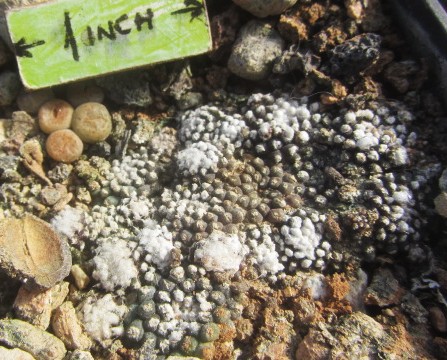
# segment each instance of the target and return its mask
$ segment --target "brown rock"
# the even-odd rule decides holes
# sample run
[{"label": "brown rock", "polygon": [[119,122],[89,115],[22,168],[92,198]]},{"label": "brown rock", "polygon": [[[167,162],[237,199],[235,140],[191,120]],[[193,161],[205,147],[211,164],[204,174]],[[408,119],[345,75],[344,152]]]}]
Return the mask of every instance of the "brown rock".
[{"label": "brown rock", "polygon": [[313,25],[325,15],[327,11],[327,8],[321,4],[316,2],[315,2],[310,5],[311,6],[306,6],[301,9],[301,12],[310,25]]},{"label": "brown rock", "polygon": [[426,324],[428,319],[428,310],[424,307],[416,296],[410,293],[406,293],[403,297],[401,303],[401,307],[407,316],[412,320],[411,323],[420,324]]},{"label": "brown rock", "polygon": [[236,336],[236,328],[233,322],[229,321],[224,323],[219,324],[218,323],[220,336],[219,337],[219,341],[224,342],[232,341]]},{"label": "brown rock", "polygon": [[80,323],[78,319],[74,308],[72,302],[65,302],[55,310],[51,322],[53,330],[57,337],[62,340],[67,348],[71,350],[79,349],[80,350],[85,350],[91,348],[92,343],[88,336],[83,331]]},{"label": "brown rock", "polygon": [[379,357],[379,356],[391,341],[390,337],[386,335],[382,325],[363,313],[354,313],[343,317],[333,326],[326,325],[325,323],[319,323],[316,327],[311,329],[304,339],[299,345],[296,354],[295,359],[317,360],[334,359],[374,359]]},{"label": "brown rock", "polygon": [[0,358],[3,360],[35,360],[35,358],[30,354],[29,353],[16,348],[14,349],[9,349],[2,347],[0,347]]},{"label": "brown rock", "polygon": [[434,200],[435,208],[438,214],[444,217],[447,217],[447,193],[445,192],[443,192],[437,196]]},{"label": "brown rock", "polygon": [[438,359],[446,359],[447,357],[447,339],[440,337],[436,337],[433,342],[434,348],[434,350],[438,356]]},{"label": "brown rock", "polygon": [[293,299],[293,308],[294,312],[295,320],[300,327],[306,328],[312,324],[318,315],[317,305],[315,301],[305,297],[297,297]]},{"label": "brown rock", "polygon": [[365,305],[376,305],[380,307],[384,307],[397,304],[399,303],[403,296],[405,291],[401,288],[397,280],[394,276],[391,271],[387,269],[381,268],[374,275],[372,281],[370,285],[367,289],[365,295]]},{"label": "brown rock", "polygon": [[281,35],[286,39],[294,43],[299,43],[300,40],[307,40],[309,35],[308,32],[308,26],[302,20],[299,14],[283,14],[280,18],[278,26],[278,29]]},{"label": "brown rock", "polygon": [[342,27],[337,25],[330,25],[314,36],[313,41],[315,47],[318,53],[324,52],[338,45],[343,43],[347,39],[347,35],[344,31]]},{"label": "brown rock", "polygon": [[253,334],[254,329],[253,324],[249,319],[241,318],[235,321],[236,331],[236,340],[243,342],[247,342]]},{"label": "brown rock", "polygon": [[254,341],[255,351],[255,358],[260,359],[269,359],[286,360],[291,359],[296,348],[297,336],[290,321],[289,321],[287,312],[274,305],[265,309],[264,316],[264,324],[261,329],[260,333]]},{"label": "brown rock", "polygon": [[214,358],[216,360],[221,360],[232,359],[234,358],[233,354],[234,350],[234,345],[233,341],[227,341],[225,342],[219,342],[215,343],[215,347]]},{"label": "brown rock", "polygon": [[61,184],[56,184],[53,186],[47,186],[43,188],[40,194],[41,199],[44,204],[50,206],[52,206],[59,202],[60,200],[66,196],[68,192],[66,186],[65,186]]},{"label": "brown rock", "polygon": [[442,311],[439,307],[433,307],[429,309],[429,318],[432,325],[436,330],[443,333],[447,332],[447,321],[446,317]]},{"label": "brown rock", "polygon": [[385,79],[400,93],[405,93],[411,90],[419,89],[427,78],[427,72],[423,65],[411,60],[406,60],[404,61],[395,61],[387,65],[383,73]]},{"label": "brown rock", "polygon": [[20,154],[23,160],[22,161],[26,168],[43,180],[49,185],[52,185],[51,181],[47,177],[43,168],[43,162],[44,158],[41,146],[37,139],[32,139],[23,143],[23,144],[20,148]]},{"label": "brown rock", "polygon": [[26,138],[28,138],[36,133],[38,128],[37,121],[25,112],[23,111],[17,111],[12,114],[12,121],[9,127],[7,134],[9,138],[15,142],[20,145],[24,142]]},{"label": "brown rock", "polygon": [[345,5],[347,13],[347,15],[351,18],[355,20],[357,20],[361,19],[364,13],[362,2],[363,1],[357,0],[345,0]]},{"label": "brown rock", "polygon": [[221,60],[225,56],[230,53],[232,45],[236,37],[240,22],[240,13],[235,5],[227,10],[213,17],[210,24],[213,42],[213,49],[209,56],[215,61]]},{"label": "brown rock", "polygon": [[47,329],[50,323],[51,314],[53,310],[61,305],[68,294],[69,286],[68,282],[64,282],[54,286],[54,287],[47,290],[38,290],[40,289],[29,290],[23,285],[19,290],[13,306],[17,317],[30,323],[44,330]]},{"label": "brown rock", "polygon": [[362,29],[366,32],[374,32],[378,31],[382,29],[387,25],[389,21],[384,15],[381,4],[381,0],[369,0],[367,4],[363,10],[363,17],[361,21],[361,25]]},{"label": "brown rock", "polygon": [[68,244],[65,240],[60,238],[50,225],[44,221],[32,215],[27,215],[21,219],[10,218],[4,219],[0,222],[0,266],[9,276],[18,278],[26,283],[27,287],[31,287],[50,288],[63,279],[68,275],[71,267],[71,255]]}]

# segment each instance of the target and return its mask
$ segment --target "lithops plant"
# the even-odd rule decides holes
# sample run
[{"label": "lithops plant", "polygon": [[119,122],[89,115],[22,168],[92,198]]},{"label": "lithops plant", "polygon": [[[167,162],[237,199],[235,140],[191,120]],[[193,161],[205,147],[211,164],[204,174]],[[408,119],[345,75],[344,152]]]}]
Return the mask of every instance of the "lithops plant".
[{"label": "lithops plant", "polygon": [[83,141],[87,143],[96,143],[105,140],[110,135],[112,128],[112,124],[111,117],[106,107],[99,103],[89,102],[81,105],[76,108],[73,114],[72,123],[72,129],[81,139]]}]

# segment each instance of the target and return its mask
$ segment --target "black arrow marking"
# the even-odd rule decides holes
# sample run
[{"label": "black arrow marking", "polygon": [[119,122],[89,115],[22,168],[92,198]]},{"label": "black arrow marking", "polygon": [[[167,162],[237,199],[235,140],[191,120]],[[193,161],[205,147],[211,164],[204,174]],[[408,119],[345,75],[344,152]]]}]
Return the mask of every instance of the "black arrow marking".
[{"label": "black arrow marking", "polygon": [[14,43],[15,52],[17,56],[21,57],[25,57],[32,58],[32,54],[28,49],[45,44],[45,40],[39,40],[34,42],[30,44],[26,44],[26,40],[23,36],[17,43]]}]

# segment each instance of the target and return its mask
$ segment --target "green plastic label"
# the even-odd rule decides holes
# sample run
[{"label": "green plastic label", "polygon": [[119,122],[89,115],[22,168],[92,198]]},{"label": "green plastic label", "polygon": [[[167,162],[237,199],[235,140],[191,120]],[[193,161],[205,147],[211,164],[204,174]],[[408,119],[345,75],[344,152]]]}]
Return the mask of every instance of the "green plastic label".
[{"label": "green plastic label", "polygon": [[59,0],[39,5],[14,9],[7,12],[7,21],[11,39],[14,45],[22,81],[26,87],[32,89],[41,88],[99,75],[204,53],[211,50],[212,44],[204,1],[202,0]]}]

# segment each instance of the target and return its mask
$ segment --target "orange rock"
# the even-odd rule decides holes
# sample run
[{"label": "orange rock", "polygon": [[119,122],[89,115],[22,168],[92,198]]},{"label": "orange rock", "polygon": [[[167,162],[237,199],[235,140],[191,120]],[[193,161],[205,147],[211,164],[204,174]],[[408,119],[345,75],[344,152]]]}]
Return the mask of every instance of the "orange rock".
[{"label": "orange rock", "polygon": [[53,331],[59,339],[63,341],[68,350],[73,350],[77,349],[84,350],[88,349],[92,346],[92,342],[88,336],[83,332],[82,327],[78,319],[74,308],[72,302],[65,302],[55,310],[51,322]]},{"label": "orange rock", "polygon": [[13,307],[17,317],[30,323],[44,330],[47,329],[50,323],[51,314],[54,309],[61,305],[68,294],[68,290],[69,284],[66,282],[62,282],[47,290],[30,290],[23,286],[20,288],[15,300]]}]

